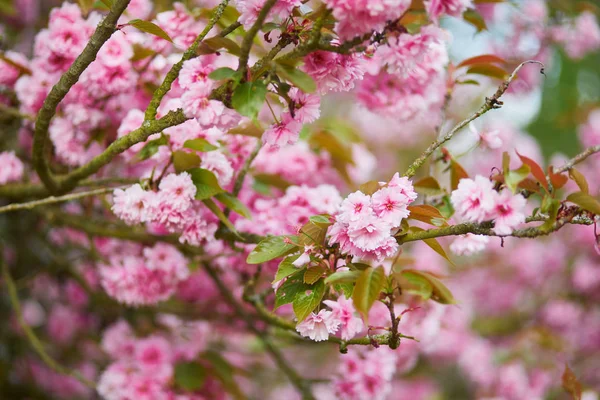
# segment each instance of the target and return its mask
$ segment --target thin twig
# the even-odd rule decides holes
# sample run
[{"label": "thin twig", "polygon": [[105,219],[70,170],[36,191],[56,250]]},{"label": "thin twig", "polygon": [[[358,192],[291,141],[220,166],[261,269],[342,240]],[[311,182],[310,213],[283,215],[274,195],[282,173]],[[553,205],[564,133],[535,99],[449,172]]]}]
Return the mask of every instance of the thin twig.
[{"label": "thin twig", "polygon": [[[0,262],[2,265],[2,272],[3,280],[6,284],[8,293],[17,321],[32,347],[47,366],[51,369],[60,374],[71,376],[90,388],[95,389],[95,383],[85,377],[77,371],[69,369],[61,365],[46,352],[42,343],[25,320],[23,316],[21,306],[19,300],[16,286],[10,274],[8,266],[0,256]],[[2,250],[1,245],[0,250]]]},{"label": "thin twig", "polygon": [[576,165],[582,162],[590,156],[596,153],[600,153],[600,145],[590,147],[581,153],[577,155],[566,163],[560,167],[553,171],[556,173],[560,173],[568,171]]},{"label": "thin twig", "polygon": [[219,290],[221,294],[233,309],[237,316],[243,320],[251,331],[261,340],[267,351],[274,360],[279,368],[283,371],[290,381],[302,395],[303,400],[314,400],[315,398],[312,393],[309,382],[302,378],[295,370],[285,359],[279,350],[270,340],[266,335],[257,328],[252,318],[235,298],[227,287],[220,278],[216,270],[205,262],[204,268]]},{"label": "thin twig", "polygon": [[449,132],[441,138],[433,142],[408,168],[404,175],[409,178],[415,175],[417,169],[422,166],[431,154],[442,145],[450,140],[455,134],[466,126],[492,109],[497,109],[501,107],[503,103],[499,99],[506,91],[522,67],[528,64],[535,63],[542,66],[541,72],[543,73],[544,69],[544,66],[541,62],[533,60],[529,60],[520,64],[502,84],[498,88],[494,95],[486,99],[484,103],[479,110],[458,124]]},{"label": "thin twig", "polygon": [[199,46],[206,36],[219,20],[223,14],[230,0],[223,0],[216,8],[209,22],[203,30],[197,37],[187,50],[183,54],[181,59],[170,69],[162,83],[155,91],[151,100],[145,112],[145,121],[151,121],[155,120],[158,108],[159,107],[164,96],[170,91],[172,84],[178,76],[182,68],[184,63],[194,57]]},{"label": "thin twig", "polygon": [[56,197],[52,196],[39,200],[32,201],[24,203],[15,203],[0,207],[0,214],[10,212],[21,210],[29,210],[39,206],[58,203],[65,202],[82,198],[104,194],[110,193],[118,188],[103,188],[90,191],[74,193]]},{"label": "thin twig", "polygon": [[242,41],[238,67],[237,70],[242,72],[242,76],[245,80],[248,64],[249,56],[255,36],[261,28],[264,22],[272,8],[276,4],[277,0],[267,0],[262,7],[254,23],[247,32]]}]

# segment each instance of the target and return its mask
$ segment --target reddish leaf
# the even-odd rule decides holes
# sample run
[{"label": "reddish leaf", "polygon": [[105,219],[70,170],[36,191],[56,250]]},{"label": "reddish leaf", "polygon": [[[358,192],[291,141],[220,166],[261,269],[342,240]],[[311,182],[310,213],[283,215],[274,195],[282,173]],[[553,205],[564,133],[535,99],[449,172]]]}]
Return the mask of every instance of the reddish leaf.
[{"label": "reddish leaf", "polygon": [[495,55],[491,54],[485,54],[487,55],[482,55],[469,58],[464,60],[457,65],[457,68],[473,65],[480,64],[495,64],[493,63],[505,64],[506,62],[505,60]]},{"label": "reddish leaf", "polygon": [[553,168],[552,166],[549,166],[548,170],[548,174],[550,178],[550,181],[555,189],[559,189],[563,187],[568,181],[568,177],[562,174],[563,173],[557,173],[559,174],[554,173]]},{"label": "reddish leaf", "polygon": [[520,155],[517,150],[517,154],[521,160],[525,165],[529,166],[531,173],[546,190],[549,191],[548,183],[546,177],[542,168],[535,161],[530,158]]},{"label": "reddish leaf", "polygon": [[565,364],[565,369],[562,378],[562,387],[571,395],[574,400],[581,400],[582,394],[582,386],[581,384],[571,369]]},{"label": "reddish leaf", "polygon": [[476,74],[490,77],[495,78],[502,80],[506,79],[510,75],[507,71],[502,68],[492,64],[477,64],[472,66],[467,70],[467,74]]},{"label": "reddish leaf", "polygon": [[432,206],[428,205],[418,205],[414,206],[408,206],[408,209],[410,212],[409,218],[417,220],[436,226],[446,226],[448,225],[445,218],[443,217],[438,209]]},{"label": "reddish leaf", "polygon": [[418,181],[414,183],[414,187],[417,192],[426,194],[430,194],[435,195],[443,193],[442,189],[441,189],[440,185],[436,179],[430,176],[423,178]]},{"label": "reddish leaf", "polygon": [[454,190],[456,189],[460,180],[469,178],[468,174],[467,173],[461,165],[453,159],[452,158],[450,167],[451,169],[451,189]]}]

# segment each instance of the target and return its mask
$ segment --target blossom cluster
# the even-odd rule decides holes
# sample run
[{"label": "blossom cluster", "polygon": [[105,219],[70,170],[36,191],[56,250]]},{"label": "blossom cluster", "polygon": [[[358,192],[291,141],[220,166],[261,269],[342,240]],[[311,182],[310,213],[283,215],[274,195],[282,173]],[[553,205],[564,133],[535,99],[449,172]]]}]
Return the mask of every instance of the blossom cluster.
[{"label": "blossom cluster", "polygon": [[410,180],[396,173],[388,183],[382,183],[380,188],[371,195],[367,195],[360,191],[350,194],[341,204],[335,216],[335,222],[329,229],[330,245],[339,244],[341,252],[365,260],[375,260],[380,261],[395,254],[398,249],[398,244],[393,235],[404,219],[408,217],[410,213],[407,207],[416,199],[417,195]]},{"label": "blossom cluster", "polygon": [[325,300],[324,304],[328,306],[332,311],[321,310],[316,314],[313,312],[303,321],[297,325],[296,330],[303,336],[308,337],[315,341],[320,341],[327,340],[330,334],[334,334],[339,331],[342,340],[349,340],[362,331],[364,326],[362,319],[358,317],[352,301],[345,298],[345,296],[340,296],[337,301],[329,300]]},{"label": "blossom cluster", "polygon": [[184,172],[179,174],[170,174],[162,179],[157,192],[144,190],[138,183],[124,190],[118,188],[114,193],[114,202],[112,209],[117,216],[130,225],[144,223],[156,224],[157,229],[163,229],[169,232],[181,232],[180,240],[182,243],[199,244],[204,240],[211,238],[216,230],[216,224],[206,219],[206,213],[194,199],[197,189],[188,173]]},{"label": "blossom cluster", "polygon": [[120,302],[130,305],[145,305],[154,304],[167,299],[174,293],[178,284],[188,278],[189,274],[187,259],[174,247],[166,244],[159,243],[152,247],[144,248],[141,255],[115,255],[109,258],[108,263],[99,266],[99,272],[102,286],[106,292]]},{"label": "blossom cluster", "polygon": [[162,334],[157,333],[141,338],[137,337],[127,322],[121,320],[108,327],[104,333],[101,345],[103,349],[113,361],[99,378],[97,393],[108,400],[145,399],[167,399],[176,397],[178,399],[194,399],[199,397],[193,393],[176,393],[171,386],[174,374],[175,365],[177,362],[193,360],[205,349],[210,332],[209,326],[202,322],[185,322],[171,315],[162,315],[159,322],[167,329]]},{"label": "blossom cluster", "polygon": [[453,206],[460,217],[467,221],[473,222],[494,221],[494,232],[499,235],[507,235],[511,233],[513,229],[525,221],[525,215],[526,199],[520,194],[512,194],[508,188],[498,192],[494,190],[494,184],[488,179],[479,175],[472,179],[461,179],[456,190],[452,192],[451,198]]}]

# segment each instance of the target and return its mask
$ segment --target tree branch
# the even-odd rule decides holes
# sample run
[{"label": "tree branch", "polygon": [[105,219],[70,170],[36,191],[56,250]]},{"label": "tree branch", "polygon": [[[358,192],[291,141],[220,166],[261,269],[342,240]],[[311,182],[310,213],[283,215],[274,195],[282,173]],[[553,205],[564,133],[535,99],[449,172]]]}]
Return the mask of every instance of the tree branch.
[{"label": "tree branch", "polygon": [[0,207],[0,214],[25,209],[29,210],[39,206],[63,202],[67,202],[73,200],[102,194],[113,193],[111,192],[117,188],[103,188],[95,190],[70,194],[56,197],[52,196],[39,200],[23,203],[18,203],[10,204],[6,206]]},{"label": "tree branch", "polygon": [[541,71],[543,74],[544,66],[540,61],[530,60],[520,64],[504,82],[500,85],[495,93],[490,98],[486,98],[486,100],[479,110],[466,119],[462,121],[458,124],[449,132],[446,135],[432,143],[408,168],[404,175],[409,178],[415,175],[417,169],[423,165],[428,157],[437,149],[442,145],[447,142],[459,131],[470,123],[483,115],[493,109],[497,109],[501,107],[503,103],[499,99],[506,91],[511,83],[514,79],[521,68],[527,64],[534,63],[541,65]]},{"label": "tree branch", "polygon": [[582,162],[590,156],[596,153],[600,153],[600,145],[590,147],[585,150],[554,171],[556,173],[566,172],[572,168],[577,164]]},{"label": "tree branch", "polygon": [[82,52],[76,59],[70,67],[61,77],[58,83],[54,85],[44,102],[37,116],[33,140],[32,161],[36,171],[41,180],[51,193],[58,193],[59,187],[48,166],[45,157],[46,146],[49,141],[48,128],[59,104],[69,91],[78,81],[80,76],[95,59],[100,49],[116,30],[117,21],[131,0],[116,0],[105,18],[100,22],[90,40]]},{"label": "tree branch", "polygon": [[247,65],[254,38],[262,26],[273,6],[276,4],[277,0],[267,0],[262,7],[257,17],[257,19],[247,32],[241,45],[241,53],[239,58],[238,71],[241,71],[243,79],[246,79]]},{"label": "tree branch", "polygon": [[[173,65],[160,86],[155,91],[145,113],[145,121],[153,121],[155,118],[159,107],[164,96],[168,93],[171,88],[172,84],[178,76],[183,66],[184,62],[194,57],[201,42],[215,25],[221,17],[229,1],[230,0],[223,0],[216,8],[209,22],[203,30],[197,37],[189,48],[184,53],[180,61]],[[229,33],[234,30],[237,26],[235,28],[228,32]]]},{"label": "tree branch", "polygon": [[[71,376],[90,388],[95,389],[95,383],[89,380],[77,371],[69,369],[61,365],[46,352],[42,343],[25,320],[23,316],[21,306],[19,300],[16,286],[10,274],[8,265],[4,261],[3,257],[0,257],[0,262],[2,265],[2,272],[3,280],[6,285],[9,298],[19,325],[27,338],[31,346],[47,366],[51,369],[60,374]],[[3,252],[3,249],[0,245],[0,256]]]},{"label": "tree branch", "polygon": [[256,327],[252,318],[243,308],[238,302],[220,278],[216,270],[207,263],[204,263],[204,267],[210,277],[218,288],[221,294],[233,309],[236,315],[245,322],[248,328],[261,340],[267,351],[271,356],[279,368],[283,371],[290,381],[302,395],[303,400],[314,400],[315,398],[311,391],[309,382],[302,378],[285,359],[279,350],[270,340],[267,336]]}]

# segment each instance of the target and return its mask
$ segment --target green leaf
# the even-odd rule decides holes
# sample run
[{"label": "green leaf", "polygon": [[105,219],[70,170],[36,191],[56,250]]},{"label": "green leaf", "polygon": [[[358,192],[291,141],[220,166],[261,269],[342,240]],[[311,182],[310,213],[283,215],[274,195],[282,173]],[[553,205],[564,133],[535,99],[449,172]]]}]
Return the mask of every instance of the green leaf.
[{"label": "green leaf", "polygon": [[579,206],[583,209],[592,213],[596,215],[600,215],[600,202],[595,198],[590,195],[583,192],[577,192],[571,194],[567,196],[566,200],[571,202]]},{"label": "green leaf", "polygon": [[318,225],[311,222],[308,222],[301,228],[298,234],[298,240],[299,244],[304,245],[315,245],[320,246],[324,243],[328,227],[328,225],[318,224]]},{"label": "green leaf", "polygon": [[175,385],[180,388],[187,391],[195,391],[200,389],[203,387],[206,375],[206,371],[203,365],[197,362],[194,361],[190,362],[184,362],[176,364],[174,374]]},{"label": "green leaf", "polygon": [[455,304],[456,302],[452,294],[448,288],[436,277],[432,274],[428,272],[415,270],[411,269],[407,269],[400,272],[403,277],[411,277],[413,280],[413,282],[417,282],[416,277],[417,276],[426,280],[430,284],[432,288],[431,299],[442,304]]},{"label": "green leaf", "polygon": [[180,150],[179,150],[172,153],[173,160],[173,164],[176,172],[179,173],[183,171],[187,171],[194,168],[198,168],[201,162],[201,160],[199,156],[195,154]]},{"label": "green leaf", "polygon": [[476,80],[472,79],[468,79],[464,80],[458,80],[457,79],[456,84],[468,85],[472,85],[479,86],[480,84],[481,83]]},{"label": "green leaf", "polygon": [[255,118],[262,107],[263,103],[265,102],[267,90],[265,83],[261,81],[257,81],[253,82],[246,82],[238,86],[235,90],[232,97],[232,105],[234,109],[244,116],[252,118]]},{"label": "green leaf", "polygon": [[209,210],[211,210],[218,218],[232,233],[241,238],[234,226],[231,222],[223,212],[213,200],[209,198],[201,200]]},{"label": "green leaf", "polygon": [[368,264],[362,263],[350,263],[346,265],[349,269],[353,271],[357,270],[359,271],[363,271],[372,267]]},{"label": "green leaf", "polygon": [[586,193],[584,194],[589,194],[589,188],[588,183],[584,175],[580,172],[574,168],[569,169],[569,175],[571,179],[575,181],[579,188],[581,192]]},{"label": "green leaf", "polygon": [[429,280],[419,274],[416,274],[408,270],[397,273],[393,273],[403,293],[420,296],[425,300],[429,300],[433,293],[433,287]]},{"label": "green leaf", "polygon": [[527,178],[531,171],[530,167],[526,164],[522,164],[522,165],[519,169],[509,171],[507,175],[505,175],[505,183],[513,193],[516,193],[519,184]]},{"label": "green leaf", "polygon": [[350,299],[352,296],[354,289],[354,284],[352,283],[340,283],[336,284],[333,284],[333,287],[336,292],[341,293],[347,298],[345,299]]},{"label": "green leaf", "polygon": [[252,137],[261,138],[262,134],[263,134],[264,130],[261,126],[259,126],[252,121],[246,121],[235,127],[231,129],[226,133],[231,134],[235,134]]},{"label": "green leaf", "polygon": [[378,181],[372,180],[371,180],[360,185],[358,189],[363,193],[367,195],[371,195],[378,191],[381,187]]},{"label": "green leaf", "polygon": [[561,204],[558,200],[554,199],[547,194],[542,201],[542,208],[544,212],[548,214],[548,219],[538,228],[542,231],[549,231],[553,226],[557,219],[558,212]]},{"label": "green leaf", "polygon": [[[428,238],[430,239],[423,239],[423,242],[429,246],[431,248],[437,253],[444,258],[451,264],[454,266],[456,266],[448,256],[445,251],[436,239],[432,238]],[[413,226],[414,227],[410,227],[410,231],[418,232],[419,231],[424,231],[421,228]]]},{"label": "green leaf", "polygon": [[279,281],[299,271],[301,269],[292,264],[300,255],[293,255],[284,258],[280,263],[274,279],[272,283],[278,282]]},{"label": "green leaf", "polygon": [[110,9],[112,8],[113,2],[112,0],[99,0]]},{"label": "green leaf", "polygon": [[485,21],[483,17],[482,17],[480,13],[473,9],[469,9],[463,13],[463,19],[467,22],[474,26],[477,30],[478,33],[484,30],[487,30],[487,26]]},{"label": "green leaf", "polygon": [[230,53],[237,56],[241,55],[241,50],[238,44],[231,39],[219,36],[216,36],[203,40],[197,50],[197,54],[201,55],[210,54],[214,53],[223,48],[224,48]]},{"label": "green leaf", "polygon": [[217,194],[215,198],[226,207],[232,210],[238,214],[244,217],[244,218],[251,219],[251,213],[247,207],[236,197],[226,192]]},{"label": "green leaf", "polygon": [[12,0],[7,0],[3,1],[0,1],[0,14],[2,14],[6,16],[14,16],[16,13],[16,9],[14,5]]},{"label": "green leaf", "polygon": [[292,236],[272,236],[264,239],[256,246],[248,256],[246,262],[250,264],[258,264],[266,262],[276,258],[284,256],[298,250],[298,246],[292,242]]},{"label": "green leaf", "polygon": [[172,43],[173,41],[167,33],[161,28],[157,25],[151,22],[138,19],[133,19],[127,24],[133,26],[139,30],[156,36],[168,41]]},{"label": "green leaf", "polygon": [[354,283],[362,273],[361,271],[356,270],[352,271],[338,271],[332,274],[325,279],[325,284],[331,284],[350,283]]},{"label": "green leaf", "polygon": [[87,16],[93,7],[95,0],[78,0],[79,5],[84,16]]},{"label": "green leaf", "polygon": [[352,297],[355,308],[362,316],[366,324],[368,324],[368,313],[374,303],[377,299],[386,282],[385,273],[383,267],[380,266],[376,268],[371,267],[364,270],[358,278],[356,282]]},{"label": "green leaf", "polygon": [[323,275],[329,270],[327,269],[321,265],[316,265],[314,266],[310,266],[306,268],[305,273],[303,279],[305,283],[309,284],[313,284],[323,277]]},{"label": "green leaf", "polygon": [[275,23],[269,22],[264,24],[263,24],[261,28],[261,31],[266,33],[276,29],[280,29],[280,25]]},{"label": "green leaf", "polygon": [[429,195],[435,195],[444,194],[439,183],[435,178],[429,176],[424,178],[423,178],[418,181],[414,183],[414,189],[419,193]]},{"label": "green leaf", "polygon": [[221,67],[211,72],[208,76],[210,79],[217,80],[221,80],[230,79],[236,72],[236,71],[230,68],[226,67]]},{"label": "green leaf", "polygon": [[326,214],[320,214],[322,215],[317,215],[309,217],[310,222],[311,222],[316,225],[323,225],[328,226],[332,224],[330,220],[330,216]]},{"label": "green leaf", "polygon": [[311,290],[311,286],[303,282],[304,269],[299,271],[291,275],[286,280],[279,288],[276,292],[275,309],[276,309],[286,304],[292,303],[300,293],[304,293],[308,290]]},{"label": "green leaf", "polygon": [[162,134],[158,139],[152,140],[146,143],[142,149],[138,152],[137,156],[138,160],[142,161],[148,159],[158,152],[159,147],[165,145],[169,144],[169,139],[167,135]]},{"label": "green leaf", "polygon": [[195,168],[189,171],[193,182],[197,189],[195,198],[199,200],[209,199],[210,198],[217,194],[225,192],[220,186],[216,177],[213,172],[205,169],[199,168]]},{"label": "green leaf", "polygon": [[202,359],[208,361],[210,369],[211,375],[214,375],[221,383],[224,390],[231,394],[235,400],[245,400],[246,398],[236,381],[233,379],[235,370],[233,366],[219,353],[213,350],[209,350],[201,355]]},{"label": "green leaf", "polygon": [[319,280],[316,284],[312,285],[309,290],[303,291],[297,294],[293,302],[293,309],[299,324],[302,321],[317,307],[318,307],[325,293],[325,286],[322,280]]},{"label": "green leaf", "polygon": [[156,52],[148,48],[140,46],[141,45],[135,44],[133,46],[134,53],[132,58],[131,59],[132,63],[133,62],[139,61],[152,56],[156,55]]},{"label": "green leaf", "polygon": [[428,205],[418,205],[414,206],[407,206],[410,213],[408,218],[418,220],[438,227],[443,226],[447,226],[448,224],[443,216],[438,209],[432,206]]},{"label": "green leaf", "polygon": [[201,152],[209,152],[218,149],[218,147],[212,144],[205,139],[201,138],[196,138],[198,139],[193,139],[185,141],[183,147]]},{"label": "green leaf", "polygon": [[278,174],[257,174],[253,176],[255,180],[263,184],[277,188],[282,190],[286,190],[289,187],[293,185],[284,179]]},{"label": "green leaf", "polygon": [[278,74],[283,78],[297,87],[301,90],[306,93],[311,93],[315,92],[317,87],[315,82],[311,76],[297,68],[278,64],[276,69]]}]

